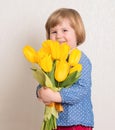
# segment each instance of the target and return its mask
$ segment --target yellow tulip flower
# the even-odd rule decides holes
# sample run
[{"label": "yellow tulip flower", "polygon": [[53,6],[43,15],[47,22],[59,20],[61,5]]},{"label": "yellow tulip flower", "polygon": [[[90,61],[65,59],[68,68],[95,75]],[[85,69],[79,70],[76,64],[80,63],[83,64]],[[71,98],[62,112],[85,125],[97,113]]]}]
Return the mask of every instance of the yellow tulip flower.
[{"label": "yellow tulip flower", "polygon": [[60,46],[59,42],[55,41],[51,41],[50,44],[51,53],[52,59],[54,59],[55,60],[60,58]]},{"label": "yellow tulip flower", "polygon": [[69,61],[70,66],[74,66],[79,63],[81,56],[81,51],[77,49],[73,49],[70,53],[68,63]]},{"label": "yellow tulip flower", "polygon": [[59,82],[61,82],[65,80],[69,72],[69,66],[68,62],[64,61],[60,60],[62,61],[56,61],[56,65],[55,74],[55,79]]},{"label": "yellow tulip flower", "polygon": [[52,42],[51,40],[47,40],[42,43],[42,47],[45,52],[46,53],[51,54],[51,50],[50,45]]},{"label": "yellow tulip flower", "polygon": [[69,71],[70,74],[76,71],[79,72],[82,70],[82,65],[80,64],[75,65],[74,67],[70,68],[70,73]]},{"label": "yellow tulip flower", "polygon": [[46,41],[42,43],[42,46],[45,52],[51,54],[52,58],[52,59],[56,60],[54,59],[59,59],[60,57],[60,46],[58,41],[48,40],[46,40]]},{"label": "yellow tulip flower", "polygon": [[36,62],[35,58],[36,54],[36,51],[30,46],[28,45],[24,47],[23,51],[24,55],[29,62],[35,63]]},{"label": "yellow tulip flower", "polygon": [[70,50],[70,46],[66,43],[62,43],[60,46],[60,53],[61,51],[60,58],[62,60],[66,60],[68,56]]},{"label": "yellow tulip flower", "polygon": [[49,54],[45,52],[47,51],[44,50],[44,48],[40,48],[37,52],[36,57],[35,57],[38,64],[39,64],[41,59],[45,56]]},{"label": "yellow tulip flower", "polygon": [[53,62],[51,58],[51,55],[46,55],[41,59],[39,64],[42,69],[46,72],[50,72],[52,70],[52,66]]}]

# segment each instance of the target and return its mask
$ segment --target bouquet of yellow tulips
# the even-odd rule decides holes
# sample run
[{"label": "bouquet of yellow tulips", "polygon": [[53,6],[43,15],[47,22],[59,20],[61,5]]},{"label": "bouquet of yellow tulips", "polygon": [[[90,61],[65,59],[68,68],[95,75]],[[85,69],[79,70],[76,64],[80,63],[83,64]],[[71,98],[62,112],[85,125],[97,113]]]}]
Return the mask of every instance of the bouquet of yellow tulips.
[{"label": "bouquet of yellow tulips", "polygon": [[[42,86],[44,86],[48,87],[54,91],[59,91],[63,88],[65,88],[69,87],[78,80],[81,74],[82,69],[82,65],[80,64],[79,63],[81,56],[81,51],[76,48],[71,50],[70,46],[66,43],[64,43],[60,44],[59,42],[50,40],[47,40],[42,43],[42,47],[37,51],[35,49],[28,45],[24,47],[23,51],[24,55],[28,61],[32,63],[32,69],[34,77]],[[41,129],[42,130],[52,130],[57,128],[56,120],[57,120],[59,111],[60,112],[63,111],[63,108],[61,104],[57,103],[52,103],[52,104],[45,106],[44,117],[43,123]]]}]

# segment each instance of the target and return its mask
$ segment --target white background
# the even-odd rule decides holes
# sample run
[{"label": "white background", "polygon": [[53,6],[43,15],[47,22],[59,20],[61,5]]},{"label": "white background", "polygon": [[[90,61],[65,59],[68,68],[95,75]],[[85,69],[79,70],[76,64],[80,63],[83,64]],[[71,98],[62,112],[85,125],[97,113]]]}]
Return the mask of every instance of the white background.
[{"label": "white background", "polygon": [[27,43],[37,49],[41,46],[41,42],[45,40],[45,30],[44,25],[48,17],[55,9],[63,7],[67,7],[76,9],[81,15],[86,29],[87,38],[84,44],[79,48],[82,50],[89,56],[92,62],[93,67],[92,76],[93,85],[92,86],[92,95],[93,107],[95,118],[95,126],[94,130],[114,130],[115,128],[115,77],[115,26],[115,0],[52,0],[0,0],[0,130],[39,130],[43,116],[44,105],[38,102],[35,94],[37,83],[34,79],[31,72],[30,68],[31,66],[29,62],[27,62],[22,53],[22,49]]}]

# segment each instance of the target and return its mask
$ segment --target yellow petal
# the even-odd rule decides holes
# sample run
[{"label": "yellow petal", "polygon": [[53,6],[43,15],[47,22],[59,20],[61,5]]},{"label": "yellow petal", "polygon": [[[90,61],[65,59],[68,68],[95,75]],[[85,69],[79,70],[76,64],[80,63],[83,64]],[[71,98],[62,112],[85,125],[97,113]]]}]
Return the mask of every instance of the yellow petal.
[{"label": "yellow petal", "polygon": [[35,63],[36,62],[35,58],[36,54],[36,51],[30,46],[28,45],[24,47],[23,50],[24,55],[28,61],[31,61],[29,62]]},{"label": "yellow petal", "polygon": [[68,60],[70,65],[73,66],[74,66],[79,63],[81,56],[81,51],[77,49],[73,49],[70,54],[69,59],[70,60]]},{"label": "yellow petal", "polygon": [[50,43],[51,53],[52,58],[55,60],[60,58],[60,46],[59,42],[55,41],[51,41]]},{"label": "yellow petal", "polygon": [[51,40],[47,40],[42,43],[42,47],[45,52],[49,54],[51,54],[51,50],[50,45],[52,41]]},{"label": "yellow petal", "polygon": [[40,48],[37,52],[36,56],[36,60],[39,65],[41,59],[46,55],[47,55],[47,52],[43,49],[45,48]]},{"label": "yellow petal", "polygon": [[56,64],[55,75],[55,79],[59,82],[61,82],[65,80],[69,72],[69,64],[65,61],[57,61]]},{"label": "yellow petal", "polygon": [[61,51],[60,58],[62,60],[66,60],[68,56],[70,50],[70,46],[66,43],[62,43],[60,46],[60,53]]},{"label": "yellow petal", "polygon": [[48,40],[47,40],[42,43],[42,47],[46,53],[51,54],[52,58],[52,59],[56,60],[54,59],[59,59],[60,57],[60,45],[58,41]]},{"label": "yellow petal", "polygon": [[76,71],[79,72],[82,70],[82,65],[80,64],[75,65],[74,67],[70,68],[70,72],[68,73],[72,73]]},{"label": "yellow petal", "polygon": [[39,64],[42,69],[46,72],[50,72],[52,70],[52,66],[53,62],[51,58],[51,55],[46,55],[40,60],[40,64]]}]

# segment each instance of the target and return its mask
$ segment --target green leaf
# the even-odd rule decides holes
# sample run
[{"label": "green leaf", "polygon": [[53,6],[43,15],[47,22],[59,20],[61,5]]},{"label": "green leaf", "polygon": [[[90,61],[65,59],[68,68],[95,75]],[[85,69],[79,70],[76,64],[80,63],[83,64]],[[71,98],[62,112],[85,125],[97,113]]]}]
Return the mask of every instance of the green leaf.
[{"label": "green leaf", "polygon": [[50,79],[47,75],[47,74],[44,73],[45,77],[45,85],[50,88],[52,89],[53,87],[53,85]]},{"label": "green leaf", "polygon": [[51,130],[56,129],[57,126],[56,121],[57,117],[58,119],[58,113],[55,108],[56,107],[53,107],[45,106],[44,117],[43,124],[42,122],[41,130]]},{"label": "green leaf", "polygon": [[50,79],[47,75],[47,74],[44,73],[45,77],[45,85],[50,88],[54,91],[59,91],[60,88],[56,88],[52,83]]},{"label": "green leaf", "polygon": [[56,118],[58,118],[58,113],[56,109],[54,108],[56,107],[45,106],[44,117],[45,122],[46,121],[50,119],[52,115]]},{"label": "green leaf", "polygon": [[63,87],[61,88],[66,87],[70,85],[71,85],[71,81],[76,77],[77,73],[78,72],[73,72],[75,73],[72,73],[69,75],[68,76],[63,82],[60,82],[60,87]]},{"label": "green leaf", "polygon": [[60,83],[60,87],[62,88],[65,87],[69,87],[70,86],[78,80],[81,74],[82,73],[80,73],[76,71],[74,72],[69,75],[68,76],[64,81]]},{"label": "green leaf", "polygon": [[55,60],[52,66],[52,71],[47,73],[47,74],[51,81],[54,87],[55,85],[56,87],[56,81],[54,76],[56,63]]},{"label": "green leaf", "polygon": [[56,107],[51,107],[51,111],[52,115],[56,118],[58,118],[58,113],[56,109],[54,108]]},{"label": "green leaf", "polygon": [[35,67],[30,68],[32,69],[34,78],[42,85],[45,85],[45,76],[43,72],[40,68],[33,66]]}]

